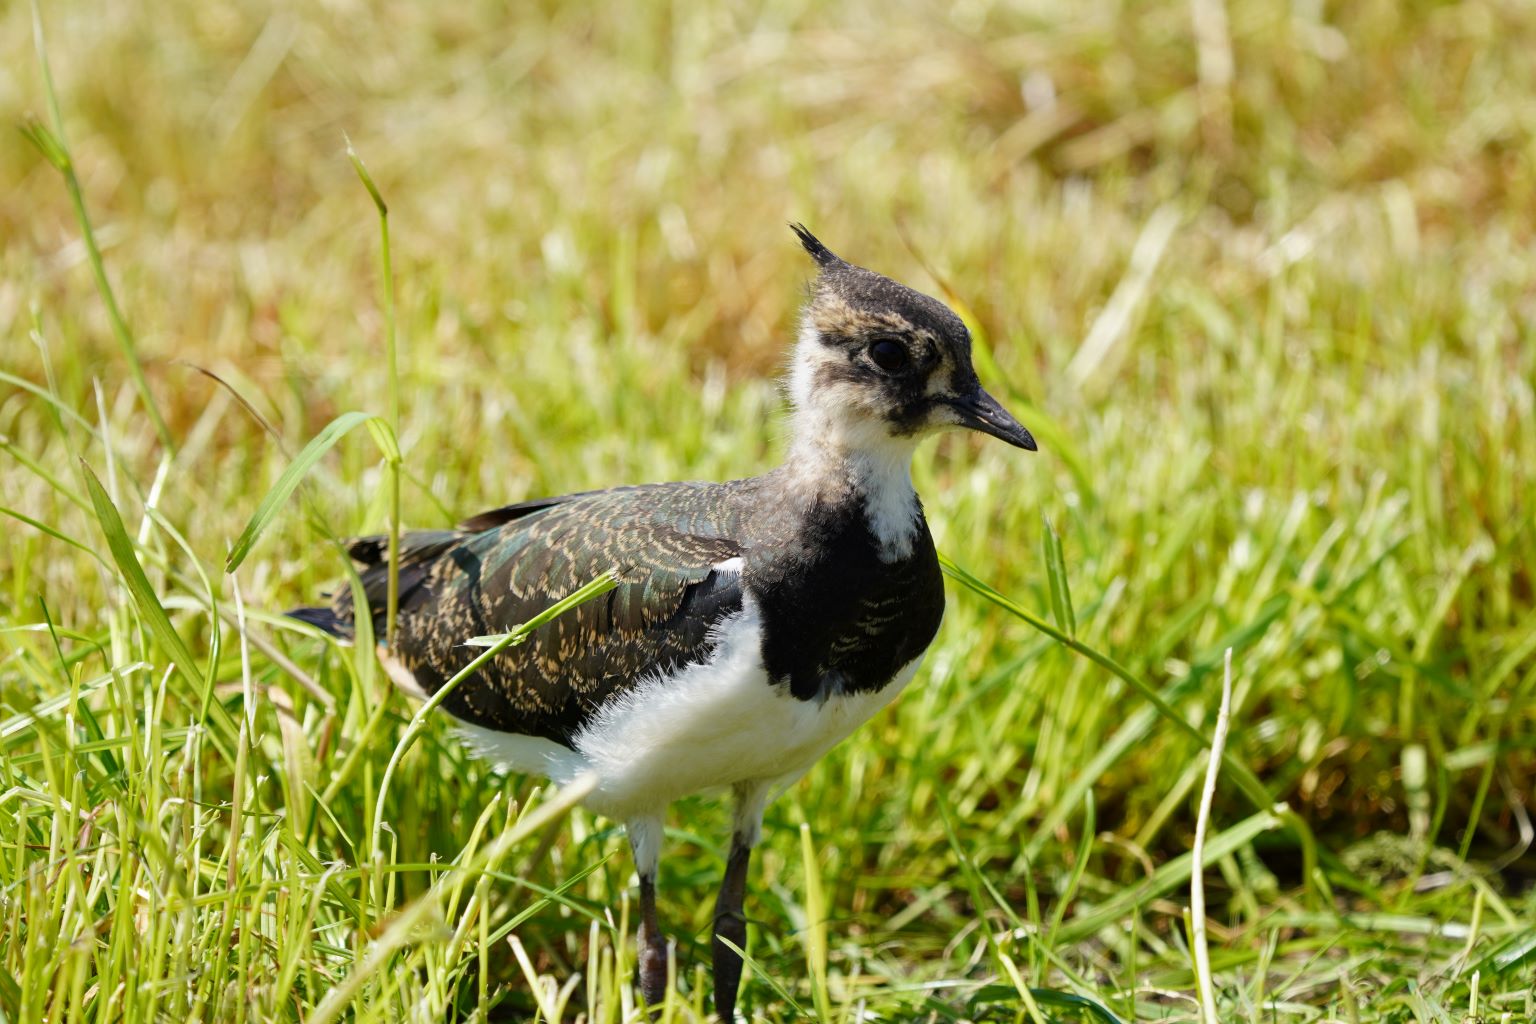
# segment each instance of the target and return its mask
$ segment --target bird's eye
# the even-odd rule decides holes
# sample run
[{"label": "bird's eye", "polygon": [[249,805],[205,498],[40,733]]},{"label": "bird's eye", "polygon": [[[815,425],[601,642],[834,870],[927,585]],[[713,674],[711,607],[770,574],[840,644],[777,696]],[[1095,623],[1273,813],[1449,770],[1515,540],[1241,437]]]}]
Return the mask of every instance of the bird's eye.
[{"label": "bird's eye", "polygon": [[887,372],[897,372],[906,368],[910,362],[910,356],[904,345],[892,339],[884,338],[875,341],[870,346],[868,354],[877,367]]}]

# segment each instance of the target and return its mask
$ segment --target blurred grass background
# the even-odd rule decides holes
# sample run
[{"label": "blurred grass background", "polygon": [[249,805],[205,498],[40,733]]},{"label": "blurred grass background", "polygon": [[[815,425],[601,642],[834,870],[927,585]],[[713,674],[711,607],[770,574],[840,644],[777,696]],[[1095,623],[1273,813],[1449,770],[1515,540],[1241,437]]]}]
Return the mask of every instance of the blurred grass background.
[{"label": "blurred grass background", "polygon": [[[377,221],[343,151],[347,132],[389,202],[398,290],[406,525],[431,528],[505,501],[627,482],[744,476],[770,466],[782,441],[776,383],[809,267],[783,223],[802,218],[839,254],[959,303],[976,325],[983,378],[1042,439],[1037,457],[956,436],[921,454],[914,471],[942,552],[1027,609],[1049,609],[1043,516],[1059,531],[1081,639],[1156,687],[1201,734],[1212,730],[1222,649],[1236,648],[1232,751],[1307,828],[1273,818],[1224,778],[1212,829],[1236,838],[1212,864],[1213,964],[1223,1020],[1531,1020],[1536,940],[1531,780],[1536,774],[1536,340],[1536,10],[1522,3],[1116,2],[1010,4],[230,4],[175,1],[155,5],[47,4],[41,12],[68,141],[109,272],[177,450],[170,456],[135,393],[59,174],[20,134],[0,148],[0,534],[0,1012],[8,1020],[633,1018],[619,909],[632,873],[621,837],[588,815],[474,866],[476,819],[493,835],[537,797],[532,781],[489,775],[442,729],[427,733],[386,801],[385,869],[366,849],[379,775],[411,711],[355,652],[336,651],[269,614],[311,599],[346,572],[326,535],[380,531],[387,513],[377,450],[360,431],[337,446],[234,578],[220,573],[228,548],[295,452],[341,410],[386,408]],[[1091,1020],[1028,986],[1086,997],[1124,1019],[1198,1019],[1182,906],[1204,750],[1119,679],[963,589],[952,588],[945,626],[919,683],[774,806],[748,907],[757,963],[743,1005],[768,1021],[827,1006],[838,1020]],[[662,904],[684,976],[676,1020],[703,1014],[708,912],[727,828],[711,801],[692,801],[672,818]],[[205,685],[162,682],[168,655],[122,587],[76,457],[101,477]],[[0,9],[0,119],[48,113],[27,4]],[[211,701],[246,723],[246,739],[222,750],[205,728]],[[217,374],[272,426],[278,441],[197,366]]]}]

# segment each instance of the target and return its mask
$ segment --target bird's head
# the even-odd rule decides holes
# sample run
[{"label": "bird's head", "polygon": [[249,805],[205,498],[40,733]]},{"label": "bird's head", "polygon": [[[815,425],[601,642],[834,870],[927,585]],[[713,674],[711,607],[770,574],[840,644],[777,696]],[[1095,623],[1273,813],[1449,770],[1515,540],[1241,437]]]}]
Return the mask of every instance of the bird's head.
[{"label": "bird's head", "polygon": [[812,418],[820,429],[835,431],[849,446],[872,449],[893,443],[907,448],[927,434],[949,428],[969,428],[1028,450],[1037,448],[1031,434],[982,387],[972,366],[970,333],[959,317],[941,302],[876,273],[847,262],[830,251],[802,225],[791,225],[819,269],[804,316],[788,384],[798,414]]}]

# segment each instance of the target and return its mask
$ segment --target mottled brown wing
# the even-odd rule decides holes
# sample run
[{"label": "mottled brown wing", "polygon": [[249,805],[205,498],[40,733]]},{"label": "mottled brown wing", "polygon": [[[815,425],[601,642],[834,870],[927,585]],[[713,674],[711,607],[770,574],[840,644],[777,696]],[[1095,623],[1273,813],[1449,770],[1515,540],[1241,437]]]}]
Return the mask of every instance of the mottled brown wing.
[{"label": "mottled brown wing", "polygon": [[[460,719],[499,731],[544,737],[568,744],[598,706],[644,678],[704,658],[713,647],[712,628],[741,607],[740,573],[714,567],[741,554],[732,536],[735,516],[727,489],[715,484],[664,484],[584,494],[513,506],[469,520],[472,525],[496,523],[484,531],[411,535],[402,564],[396,654],[426,692],[433,693],[481,651],[464,645],[470,637],[505,632],[608,570],[617,573],[619,587],[540,628],[522,645],[509,649],[454,690],[443,706]],[[383,549],[362,541],[353,552],[381,560],[362,575],[375,618],[382,619]],[[341,593],[334,608],[338,617],[350,618],[350,595]]]}]

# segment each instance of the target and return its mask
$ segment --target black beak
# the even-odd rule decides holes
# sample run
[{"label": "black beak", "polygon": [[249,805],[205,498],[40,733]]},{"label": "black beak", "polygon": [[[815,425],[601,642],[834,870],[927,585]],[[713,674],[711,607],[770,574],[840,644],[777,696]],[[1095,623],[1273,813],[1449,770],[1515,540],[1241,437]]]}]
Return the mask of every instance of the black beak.
[{"label": "black beak", "polygon": [[1026,428],[1021,424],[988,393],[977,387],[969,396],[952,400],[950,404],[958,412],[962,425],[1000,439],[1014,446],[1031,451],[1037,451],[1036,442]]}]

